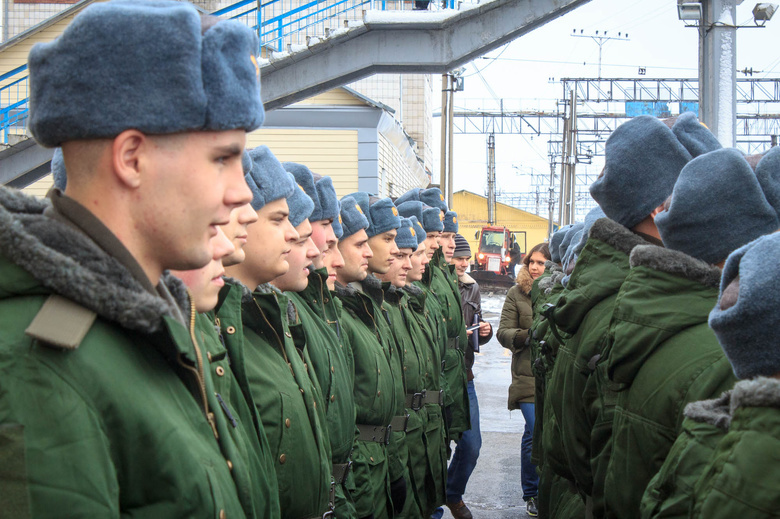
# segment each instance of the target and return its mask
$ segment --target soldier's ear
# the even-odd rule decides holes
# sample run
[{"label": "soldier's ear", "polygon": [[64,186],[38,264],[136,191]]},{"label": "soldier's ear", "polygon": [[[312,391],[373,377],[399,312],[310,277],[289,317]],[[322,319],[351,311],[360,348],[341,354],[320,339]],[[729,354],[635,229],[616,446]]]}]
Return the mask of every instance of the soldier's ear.
[{"label": "soldier's ear", "polygon": [[121,133],[114,139],[112,149],[112,161],[114,173],[119,182],[129,188],[134,189],[140,186],[142,178],[141,171],[148,165],[151,158],[147,152],[151,144],[150,139],[138,130],[131,129]]}]

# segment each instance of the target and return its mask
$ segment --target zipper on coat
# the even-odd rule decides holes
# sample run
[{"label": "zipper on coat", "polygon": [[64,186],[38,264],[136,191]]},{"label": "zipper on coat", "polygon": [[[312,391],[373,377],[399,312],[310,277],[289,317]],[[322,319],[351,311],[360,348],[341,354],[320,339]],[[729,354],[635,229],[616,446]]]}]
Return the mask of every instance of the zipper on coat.
[{"label": "zipper on coat", "polygon": [[195,351],[197,363],[197,369],[184,361],[179,354],[179,363],[186,369],[192,372],[195,376],[198,382],[205,415],[216,439],[220,439],[217,429],[214,415],[209,408],[207,396],[202,354],[197,342],[195,331],[196,308],[189,289],[187,293],[190,306],[190,318],[189,329],[190,335]]}]

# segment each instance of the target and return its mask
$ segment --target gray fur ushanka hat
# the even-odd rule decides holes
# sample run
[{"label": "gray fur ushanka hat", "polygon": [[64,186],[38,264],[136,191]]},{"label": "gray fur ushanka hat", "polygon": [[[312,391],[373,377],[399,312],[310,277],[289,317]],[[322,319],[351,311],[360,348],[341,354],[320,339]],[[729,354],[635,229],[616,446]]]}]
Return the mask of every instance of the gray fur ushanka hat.
[{"label": "gray fur ushanka hat", "polygon": [[[300,184],[296,184],[291,195],[287,197],[287,202],[289,210],[289,220],[293,227],[297,227],[305,220],[309,218],[315,206],[313,201]],[[295,176],[288,172],[291,180],[295,183]]]},{"label": "gray fur ushanka hat", "polygon": [[353,196],[347,195],[340,200],[340,217],[339,222],[342,229],[342,235],[339,239],[346,239],[362,229],[367,229],[369,226],[369,221],[360,205]]},{"label": "gray fur ushanka hat", "polygon": [[267,204],[276,200],[290,197],[297,188],[293,178],[283,167],[267,146],[263,145],[247,151],[253,162],[250,172],[246,174],[245,178],[253,196],[251,203],[254,210],[258,211]]},{"label": "gray fur ushanka hat", "polygon": [[401,225],[397,230],[397,234],[395,238],[396,245],[399,249],[410,248],[414,251],[417,249],[418,244],[414,227],[412,221],[408,218],[401,218]]},{"label": "gray fur ushanka hat", "polygon": [[656,226],[666,248],[677,250],[713,265],[724,260],[733,251],[756,238],[775,231],[780,225],[777,213],[767,200],[754,172],[739,150],[724,148],[700,156],[689,162],[683,169],[674,188],[668,210],[660,213],[655,217]]},{"label": "gray fur ushanka hat", "polygon": [[320,220],[325,220],[332,219],[335,223],[339,215],[339,201],[331,177],[323,177],[315,182],[315,187],[320,204],[321,213],[320,214]]},{"label": "gray fur ushanka hat", "polygon": [[315,187],[315,183],[313,175],[309,168],[305,165],[292,162],[283,162],[283,167],[294,176],[296,182],[310,198],[315,205],[309,217],[310,221],[318,221],[324,219],[321,217],[322,209],[318,194]]},{"label": "gray fur ushanka hat", "polygon": [[66,141],[114,137],[126,129],[136,129],[147,134],[169,134],[190,131],[254,130],[262,125],[264,114],[260,93],[258,58],[259,44],[256,34],[238,21],[220,20],[206,29],[202,23],[202,17],[195,8],[184,2],[160,0],[113,0],[90,5],[80,13],[58,38],[50,42],[36,44],[29,53],[30,101],[29,130],[39,143],[47,147],[55,147]]},{"label": "gray fur ushanka hat", "polygon": [[[709,324],[715,333],[737,377],[743,379],[759,376],[773,376],[780,373],[780,349],[777,342],[777,331],[780,327],[780,295],[777,289],[777,281],[780,277],[780,233],[774,233],[759,238],[735,251],[728,257],[723,272],[718,303],[709,315]],[[726,300],[731,300],[728,305],[724,304]]]},{"label": "gray fur ushanka hat", "polygon": [[639,116],[624,123],[616,129],[608,139],[605,146],[605,164],[603,175],[590,186],[590,192],[608,218],[630,229],[637,225],[666,200],[671,193],[680,171],[693,157],[664,122],[652,116]]},{"label": "gray fur ushanka hat", "polygon": [[457,221],[457,213],[453,211],[447,211],[444,216],[443,221],[443,232],[450,233],[448,232],[457,233],[459,229],[459,225]]}]

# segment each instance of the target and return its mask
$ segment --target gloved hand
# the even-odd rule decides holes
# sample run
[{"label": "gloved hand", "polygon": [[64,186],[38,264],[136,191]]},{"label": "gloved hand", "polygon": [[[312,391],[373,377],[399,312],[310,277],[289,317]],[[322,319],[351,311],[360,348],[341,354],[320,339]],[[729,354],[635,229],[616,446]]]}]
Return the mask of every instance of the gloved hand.
[{"label": "gloved hand", "polygon": [[391,500],[395,515],[400,514],[403,509],[407,496],[407,484],[405,479],[403,476],[392,482],[390,488]]}]

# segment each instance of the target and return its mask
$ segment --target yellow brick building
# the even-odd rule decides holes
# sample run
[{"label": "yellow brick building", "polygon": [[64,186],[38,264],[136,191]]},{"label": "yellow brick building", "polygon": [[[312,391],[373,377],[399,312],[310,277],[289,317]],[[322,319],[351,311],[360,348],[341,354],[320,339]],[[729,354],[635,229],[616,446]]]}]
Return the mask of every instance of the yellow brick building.
[{"label": "yellow brick building", "polygon": [[[518,243],[522,252],[525,253],[538,243],[547,241],[548,220],[531,213],[500,203],[496,203],[495,216],[495,226],[506,227],[515,234]],[[474,255],[478,249],[478,242],[474,234],[488,224],[488,215],[487,198],[483,196],[464,190],[453,193],[452,208],[458,214],[459,232],[469,243]]]}]

